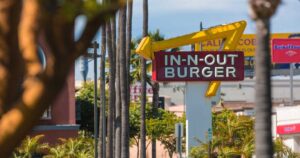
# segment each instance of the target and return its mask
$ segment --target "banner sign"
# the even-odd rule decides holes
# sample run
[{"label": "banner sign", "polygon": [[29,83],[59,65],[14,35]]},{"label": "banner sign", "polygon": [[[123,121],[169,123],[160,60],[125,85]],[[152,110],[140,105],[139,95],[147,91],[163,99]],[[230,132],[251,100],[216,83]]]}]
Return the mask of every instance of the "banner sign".
[{"label": "banner sign", "polygon": [[[243,34],[241,38],[239,39],[238,44],[235,50],[244,52],[244,56],[246,56],[253,57],[255,53],[256,47],[256,35],[254,34]],[[201,42],[201,47],[202,51],[218,51],[220,48],[222,41],[222,39],[216,39],[214,40],[210,40]],[[271,34],[271,39],[279,38],[283,38],[287,39],[289,35],[293,34],[291,33],[273,33],[275,34]]]},{"label": "banner sign", "polygon": [[300,39],[273,39],[272,42],[272,62],[277,63],[296,63],[300,62]]},{"label": "banner sign", "polygon": [[289,125],[283,125],[277,126],[277,134],[291,134],[300,133],[300,124],[291,124]]},{"label": "banner sign", "polygon": [[244,53],[236,51],[203,51],[199,52],[155,52],[155,60],[152,62],[153,66],[152,75],[152,79],[156,81],[239,81],[244,79]]}]

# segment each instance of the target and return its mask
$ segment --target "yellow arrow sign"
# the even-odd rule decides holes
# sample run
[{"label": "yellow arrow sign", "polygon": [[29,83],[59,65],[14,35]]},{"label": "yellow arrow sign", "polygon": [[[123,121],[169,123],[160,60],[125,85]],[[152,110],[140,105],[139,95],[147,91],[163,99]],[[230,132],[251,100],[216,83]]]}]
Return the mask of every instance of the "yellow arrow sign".
[{"label": "yellow arrow sign", "polygon": [[[239,40],[246,26],[246,21],[239,21],[233,23],[224,25],[220,25],[213,27],[197,32],[177,37],[169,39],[162,41],[153,42],[150,37],[143,38],[136,50],[138,54],[149,60],[154,59],[154,52],[168,49],[187,45],[192,44],[197,44],[205,41],[217,39],[222,39],[223,43],[223,50],[235,50]],[[214,96],[220,84],[219,80],[210,83],[205,96]]]}]

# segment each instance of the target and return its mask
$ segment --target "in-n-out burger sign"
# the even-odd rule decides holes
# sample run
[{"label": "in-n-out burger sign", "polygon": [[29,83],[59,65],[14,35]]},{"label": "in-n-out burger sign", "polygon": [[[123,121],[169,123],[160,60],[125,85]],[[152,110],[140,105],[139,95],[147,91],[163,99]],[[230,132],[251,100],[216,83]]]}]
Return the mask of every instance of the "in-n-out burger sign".
[{"label": "in-n-out burger sign", "polygon": [[153,67],[152,76],[153,80],[158,81],[236,81],[244,79],[244,57],[243,52],[233,51],[205,51],[201,52],[155,52],[155,59],[153,62]]}]

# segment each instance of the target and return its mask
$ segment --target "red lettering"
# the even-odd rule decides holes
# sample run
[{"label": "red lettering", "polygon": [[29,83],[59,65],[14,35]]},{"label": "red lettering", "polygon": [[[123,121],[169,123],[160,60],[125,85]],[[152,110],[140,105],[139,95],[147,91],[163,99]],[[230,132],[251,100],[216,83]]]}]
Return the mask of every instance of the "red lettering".
[{"label": "red lettering", "polygon": [[147,93],[152,94],[153,94],[153,92],[152,88],[148,88],[147,91]]},{"label": "red lettering", "polygon": [[138,86],[134,86],[134,92],[132,93],[136,93],[137,87]]},{"label": "red lettering", "polygon": [[240,39],[238,43],[239,45],[243,45],[243,39]]},{"label": "red lettering", "polygon": [[213,46],[218,46],[217,41],[215,40],[213,40]]},{"label": "red lettering", "polygon": [[250,41],[251,43],[250,39],[245,39],[244,42],[245,45],[250,45]]},{"label": "red lettering", "polygon": [[138,95],[134,95],[133,98],[133,100],[136,100],[134,101],[138,100]]},{"label": "red lettering", "polygon": [[211,40],[209,41],[207,41],[207,46],[212,46],[213,44]]},{"label": "red lettering", "polygon": [[252,39],[252,44],[253,46],[256,45],[256,39]]},{"label": "red lettering", "polygon": [[137,86],[138,88],[138,93],[141,93],[142,92],[141,87],[142,86]]}]

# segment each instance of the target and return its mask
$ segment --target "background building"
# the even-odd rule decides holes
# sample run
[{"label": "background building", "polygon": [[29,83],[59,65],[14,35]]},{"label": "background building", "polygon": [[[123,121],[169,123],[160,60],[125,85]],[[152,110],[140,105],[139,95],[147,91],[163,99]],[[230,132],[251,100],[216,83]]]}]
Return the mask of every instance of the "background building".
[{"label": "background building", "polygon": [[58,96],[57,98],[51,106],[45,112],[38,125],[33,129],[32,134],[32,135],[41,134],[45,135],[45,140],[44,141],[51,143],[49,144],[57,142],[57,138],[66,138],[78,136],[77,135],[79,129],[79,125],[76,125],[75,114],[75,100],[74,71],[72,71],[69,75],[66,83],[65,86]]}]

